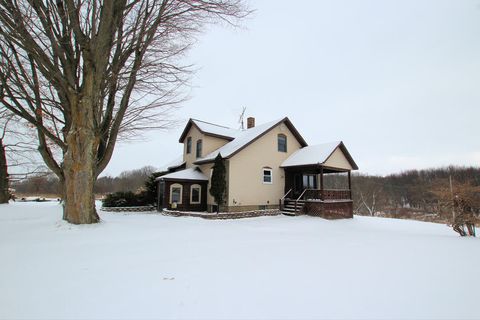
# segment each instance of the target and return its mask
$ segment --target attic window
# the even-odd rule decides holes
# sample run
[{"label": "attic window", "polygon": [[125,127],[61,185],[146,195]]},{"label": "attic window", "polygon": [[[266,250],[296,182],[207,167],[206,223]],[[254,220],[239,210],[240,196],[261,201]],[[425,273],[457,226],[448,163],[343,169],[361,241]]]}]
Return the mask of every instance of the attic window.
[{"label": "attic window", "polygon": [[197,140],[196,145],[196,158],[198,158],[202,157],[202,140],[200,139],[201,140]]},{"label": "attic window", "polygon": [[191,153],[192,145],[192,139],[193,138],[189,137],[187,139],[186,149],[186,153],[189,154]]},{"label": "attic window", "polygon": [[287,152],[287,136],[283,134],[279,134],[278,137],[278,151],[281,152]]},{"label": "attic window", "polygon": [[263,175],[263,183],[266,184],[272,184],[273,182],[273,177],[272,179],[273,173],[273,172],[271,168],[266,167],[262,169]]}]

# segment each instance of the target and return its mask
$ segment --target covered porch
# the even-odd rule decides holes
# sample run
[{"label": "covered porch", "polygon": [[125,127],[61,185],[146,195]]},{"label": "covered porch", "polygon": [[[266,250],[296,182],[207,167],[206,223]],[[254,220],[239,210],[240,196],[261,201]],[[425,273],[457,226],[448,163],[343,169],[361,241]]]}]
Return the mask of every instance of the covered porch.
[{"label": "covered porch", "polygon": [[300,150],[285,162],[282,166],[285,172],[285,193],[279,202],[280,209],[286,214],[293,215],[305,214],[330,219],[353,218],[353,209],[351,171],[358,169],[342,142],[308,147]]}]

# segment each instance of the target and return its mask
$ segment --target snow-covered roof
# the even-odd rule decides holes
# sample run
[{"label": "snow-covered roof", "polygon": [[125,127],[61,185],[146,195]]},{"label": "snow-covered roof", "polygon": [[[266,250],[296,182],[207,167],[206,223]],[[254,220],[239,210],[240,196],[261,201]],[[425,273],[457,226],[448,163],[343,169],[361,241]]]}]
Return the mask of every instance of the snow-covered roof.
[{"label": "snow-covered roof", "polygon": [[193,167],[187,169],[175,172],[162,176],[159,177],[155,180],[165,180],[163,179],[172,180],[193,180],[208,181],[208,178],[202,173],[198,167]]},{"label": "snow-covered roof", "polygon": [[195,119],[192,119],[192,120],[202,132],[220,136],[228,137],[233,138],[237,137],[243,131],[236,129],[234,129],[210,123]]},{"label": "snow-covered roof", "polygon": [[276,125],[286,119],[284,118],[278,120],[269,122],[252,128],[241,131],[239,135],[232,141],[228,143],[223,146],[200,159],[198,159],[196,163],[200,163],[207,162],[214,160],[219,153],[220,153],[223,158],[227,158],[229,157],[253,141]]},{"label": "snow-covered roof", "polygon": [[324,163],[335,150],[335,149],[341,145],[341,141],[337,141],[333,142],[316,145],[308,146],[298,150],[282,163],[281,167],[285,167],[300,166],[309,165],[320,164]]},{"label": "snow-covered roof", "polygon": [[185,162],[183,159],[183,155],[178,157],[174,160],[159,168],[158,172],[166,172],[172,169],[182,166]]},{"label": "snow-covered roof", "polygon": [[232,140],[240,134],[242,133],[242,130],[229,128],[229,127],[219,125],[203,121],[195,119],[190,119],[185,128],[179,140],[182,144],[187,135],[190,130],[191,126],[194,125],[204,134],[226,139],[227,140]]}]

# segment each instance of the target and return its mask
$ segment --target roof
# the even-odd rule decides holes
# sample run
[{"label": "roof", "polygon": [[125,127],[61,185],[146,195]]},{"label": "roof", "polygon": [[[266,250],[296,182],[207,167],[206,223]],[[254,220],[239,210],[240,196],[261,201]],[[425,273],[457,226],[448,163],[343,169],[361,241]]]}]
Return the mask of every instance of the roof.
[{"label": "roof", "polygon": [[192,126],[194,126],[203,134],[219,138],[225,139],[230,141],[242,133],[242,130],[238,130],[215,124],[195,119],[189,119],[189,120],[179,140],[180,143],[183,143],[186,137]]},{"label": "roof", "polygon": [[183,159],[183,155],[179,157],[165,165],[157,170],[160,172],[167,172],[171,170],[171,169],[175,169],[180,167],[185,164],[185,161]]},{"label": "roof", "polygon": [[187,169],[175,172],[162,176],[159,177],[155,180],[187,180],[204,181],[208,181],[208,177],[203,174],[198,167],[193,167]]},{"label": "roof", "polygon": [[318,165],[324,164],[327,161],[337,148],[340,148],[354,170],[358,170],[358,167],[349,153],[342,141],[336,141],[334,142],[327,143],[316,145],[309,146],[298,150],[282,163],[280,167],[293,167],[297,166]]},{"label": "roof", "polygon": [[302,147],[308,146],[303,138],[298,132],[289,119],[286,117],[281,119],[263,124],[246,130],[240,131],[240,133],[235,139],[200,159],[195,162],[197,164],[207,163],[215,160],[216,156],[220,153],[223,158],[229,158],[239,152],[250,144],[258,139],[267,133],[272,129],[281,123],[284,122],[286,126],[290,129],[297,139]]}]

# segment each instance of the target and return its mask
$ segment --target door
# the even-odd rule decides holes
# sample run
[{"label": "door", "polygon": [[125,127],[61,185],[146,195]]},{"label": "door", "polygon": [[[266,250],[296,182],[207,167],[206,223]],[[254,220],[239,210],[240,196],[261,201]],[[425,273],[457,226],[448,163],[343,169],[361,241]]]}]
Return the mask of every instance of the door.
[{"label": "door", "polygon": [[316,175],[312,174],[304,174],[303,177],[303,189],[316,189],[317,187],[317,182]]},{"label": "door", "polygon": [[295,174],[294,179],[293,198],[297,198],[302,194],[305,189],[317,189],[317,176],[314,174]]}]

